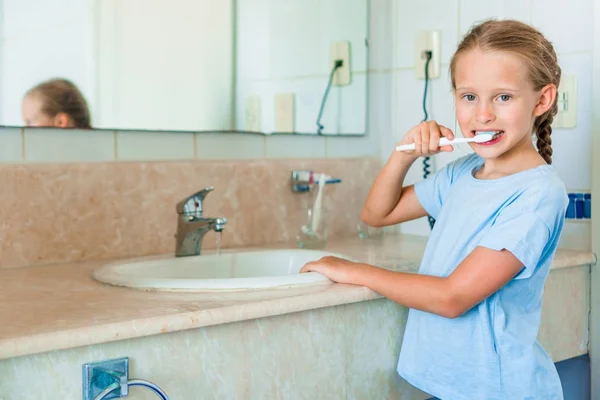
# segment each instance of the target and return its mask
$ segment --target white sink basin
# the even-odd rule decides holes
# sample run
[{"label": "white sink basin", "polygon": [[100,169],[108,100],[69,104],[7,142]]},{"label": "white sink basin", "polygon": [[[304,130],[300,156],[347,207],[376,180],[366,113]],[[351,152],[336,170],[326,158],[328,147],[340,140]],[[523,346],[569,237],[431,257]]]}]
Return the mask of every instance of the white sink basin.
[{"label": "white sink basin", "polygon": [[300,269],[308,262],[329,255],[349,259],[343,255],[321,251],[296,249],[279,250],[247,251],[176,258],[172,257],[168,258],[137,259],[106,265],[94,271],[93,275],[96,280],[114,285],[147,290],[204,292],[213,294],[284,289],[287,296],[292,288],[294,293],[331,285],[331,281],[322,274],[312,272],[299,274]]}]

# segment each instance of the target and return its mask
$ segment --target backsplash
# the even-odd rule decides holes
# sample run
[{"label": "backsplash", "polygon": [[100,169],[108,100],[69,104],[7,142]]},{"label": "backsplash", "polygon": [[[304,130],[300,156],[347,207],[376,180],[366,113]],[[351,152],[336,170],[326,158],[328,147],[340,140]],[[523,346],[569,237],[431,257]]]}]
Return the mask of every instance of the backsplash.
[{"label": "backsplash", "polygon": [[[205,217],[226,217],[228,221],[220,244],[226,248],[287,242],[296,247],[295,236],[303,221],[302,208],[310,203],[309,194],[291,193],[290,174],[293,169],[314,169],[342,179],[341,184],[327,185],[325,195],[331,211],[328,217],[330,238],[355,234],[361,208],[370,186],[380,168],[380,157],[359,158],[240,161],[191,161],[10,164],[0,165],[0,181],[3,191],[0,201],[0,268],[170,253],[174,251],[176,224],[175,204],[184,197],[207,186],[214,186],[214,191],[205,199]],[[203,248],[215,248],[215,234],[211,232],[204,237]]]}]

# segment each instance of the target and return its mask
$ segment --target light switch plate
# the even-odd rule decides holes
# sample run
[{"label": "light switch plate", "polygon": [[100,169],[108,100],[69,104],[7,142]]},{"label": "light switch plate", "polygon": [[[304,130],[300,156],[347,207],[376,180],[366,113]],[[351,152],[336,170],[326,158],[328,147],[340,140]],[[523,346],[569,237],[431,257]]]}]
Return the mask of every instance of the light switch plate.
[{"label": "light switch plate", "polygon": [[350,41],[340,41],[332,44],[330,51],[330,70],[333,69],[336,60],[342,60],[343,66],[337,69],[334,75],[332,86],[337,86],[348,85],[351,83],[350,54]]},{"label": "light switch plate", "polygon": [[575,75],[565,74],[561,76],[561,82],[559,86],[557,94],[558,100],[558,112],[554,119],[552,126],[556,128],[575,128],[577,124],[577,76]]},{"label": "light switch plate", "polygon": [[245,104],[245,113],[244,130],[254,132],[260,132],[261,123],[261,100],[259,96],[251,96],[246,99]]},{"label": "light switch plate", "polygon": [[275,132],[294,133],[294,117],[295,113],[294,98],[294,93],[281,93],[276,95],[275,100]]},{"label": "light switch plate", "polygon": [[425,79],[425,67],[427,60],[426,56],[424,54],[425,51],[432,51],[432,58],[429,64],[428,71],[428,78],[433,79],[439,77],[440,73],[441,41],[441,31],[422,31],[418,33],[415,45],[416,52],[415,53],[415,73],[417,79]]}]

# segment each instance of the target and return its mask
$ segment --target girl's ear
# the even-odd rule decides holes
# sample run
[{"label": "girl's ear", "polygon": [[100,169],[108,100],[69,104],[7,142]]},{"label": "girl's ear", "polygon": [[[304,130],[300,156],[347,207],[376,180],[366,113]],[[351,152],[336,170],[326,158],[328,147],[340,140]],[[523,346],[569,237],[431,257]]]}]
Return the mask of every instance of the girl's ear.
[{"label": "girl's ear", "polygon": [[556,85],[552,84],[548,84],[541,90],[538,101],[534,109],[534,115],[535,117],[539,116],[543,114],[551,108],[557,96],[557,89]]},{"label": "girl's ear", "polygon": [[54,123],[55,127],[64,128],[68,128],[72,126],[70,117],[68,114],[61,112],[56,115],[54,119]]}]

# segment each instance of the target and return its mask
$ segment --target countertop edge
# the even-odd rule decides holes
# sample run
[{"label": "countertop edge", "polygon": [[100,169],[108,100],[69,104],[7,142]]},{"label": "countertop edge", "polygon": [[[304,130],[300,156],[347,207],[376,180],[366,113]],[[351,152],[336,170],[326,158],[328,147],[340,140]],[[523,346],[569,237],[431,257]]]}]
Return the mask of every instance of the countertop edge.
[{"label": "countertop edge", "polygon": [[561,257],[559,260],[553,260],[551,267],[551,271],[561,269],[581,266],[584,265],[595,265],[597,261],[596,255],[592,252],[577,252],[577,254],[570,255]]},{"label": "countertop edge", "polygon": [[274,299],[227,306],[213,309],[171,314],[160,316],[115,323],[91,326],[48,333],[23,336],[16,339],[0,340],[0,360],[5,359],[53,351],[112,342],[217,325],[222,324],[269,317],[292,313],[377,299],[383,297],[366,287],[341,284],[336,284],[333,286],[348,286],[343,292],[338,292],[333,295],[328,292]]},{"label": "countertop edge", "polygon": [[[0,360],[28,355],[137,338],[247,320],[262,318],[377,299],[383,297],[366,287],[341,284],[334,284],[328,287],[338,290],[320,292],[288,297],[223,306],[211,309],[185,312],[177,312],[151,317],[64,330],[48,333],[36,334],[0,340]],[[588,265],[595,265],[597,256],[591,252],[570,250],[553,261],[550,271]]]}]

